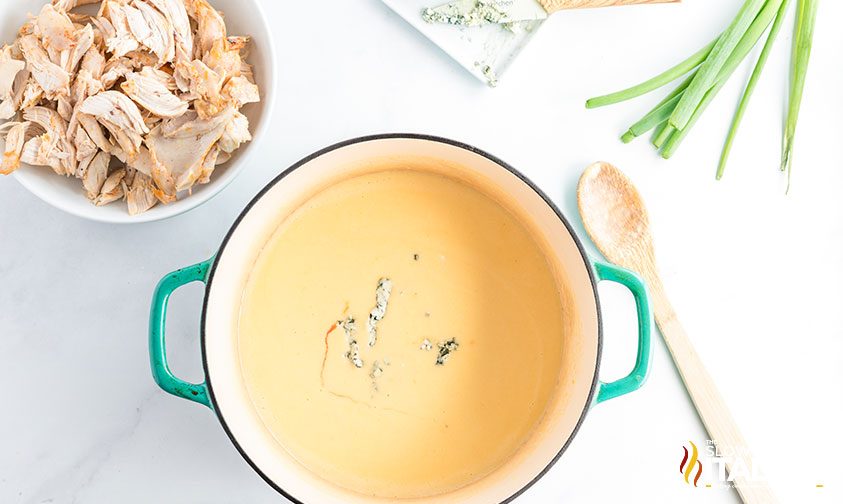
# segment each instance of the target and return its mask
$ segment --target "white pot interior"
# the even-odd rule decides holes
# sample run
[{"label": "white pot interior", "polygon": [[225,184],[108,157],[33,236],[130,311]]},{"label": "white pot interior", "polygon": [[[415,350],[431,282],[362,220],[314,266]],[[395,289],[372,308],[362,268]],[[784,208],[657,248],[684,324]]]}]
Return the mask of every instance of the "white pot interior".
[{"label": "white pot interior", "polygon": [[557,273],[562,292],[567,330],[563,337],[562,375],[558,377],[558,387],[533,435],[511,459],[487,477],[448,494],[406,501],[420,504],[469,503],[485,504],[502,502],[524,489],[551,463],[574,433],[588,407],[594,383],[599,352],[597,301],[588,264],[574,238],[553,210],[536,191],[510,171],[491,159],[465,148],[433,139],[404,137],[367,139],[330,150],[307,161],[270,186],[245,214],[233,230],[218,257],[205,308],[204,351],[217,412],[241,451],[275,487],[305,504],[368,504],[394,501],[354,493],[334,485],[314,474],[294,460],[265,427],[250,401],[241,372],[238,351],[237,330],[241,296],[249,274],[261,248],[283,219],[320,190],[342,179],[378,170],[402,168],[436,171],[462,180],[503,201],[531,223],[537,238],[546,244]]}]

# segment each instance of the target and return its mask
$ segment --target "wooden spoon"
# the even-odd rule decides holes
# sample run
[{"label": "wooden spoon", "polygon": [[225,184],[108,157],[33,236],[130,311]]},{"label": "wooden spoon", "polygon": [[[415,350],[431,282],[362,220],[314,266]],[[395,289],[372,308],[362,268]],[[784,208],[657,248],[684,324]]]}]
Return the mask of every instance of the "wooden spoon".
[{"label": "wooden spoon", "polygon": [[638,4],[676,3],[682,0],[538,0],[545,10],[550,14],[560,10],[576,9],[581,8],[591,8],[613,6],[620,6]]},{"label": "wooden spoon", "polygon": [[[598,162],[588,167],[581,177],[578,188],[578,207],[587,233],[607,259],[642,276],[645,280],[653,301],[655,318],[687,390],[710,437],[721,448],[743,455],[742,460],[746,469],[752,468],[746,444],[726,405],[696,352],[669,301],[657,270],[648,215],[640,195],[629,179],[615,167],[608,163]],[[748,480],[737,473],[734,484],[745,504],[767,504],[775,502],[771,489],[764,482]]]}]

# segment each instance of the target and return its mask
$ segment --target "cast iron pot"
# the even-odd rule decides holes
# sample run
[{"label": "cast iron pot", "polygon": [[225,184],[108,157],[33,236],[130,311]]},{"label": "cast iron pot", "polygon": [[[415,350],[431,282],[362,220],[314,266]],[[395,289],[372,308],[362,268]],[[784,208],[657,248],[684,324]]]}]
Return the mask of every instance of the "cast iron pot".
[{"label": "cast iron pot", "polygon": [[[239,366],[236,323],[241,293],[259,250],[280,221],[318,191],[344,178],[369,172],[386,163],[448,173],[504,193],[529,216],[550,248],[549,258],[564,275],[568,309],[566,315],[568,326],[563,343],[562,375],[545,414],[529,440],[507,462],[486,477],[447,494],[412,500],[414,504],[473,504],[510,503],[543,475],[565,451],[592,405],[635,391],[644,383],[650,366],[652,314],[646,289],[640,278],[630,271],[590,260],[571,226],[556,206],[528,179],[502,161],[478,149],[455,141],[423,135],[393,134],[359,138],[333,145],[301,160],[274,179],[247,205],[226,235],[217,254],[209,260],[169,273],[158,285],[152,301],[150,328],[150,355],[153,378],[166,392],[210,407],[242,457],[274,488],[293,502],[309,504],[372,504],[396,501],[351,492],[319,477],[296,462],[265,428],[248,397]],[[607,384],[598,379],[602,341],[601,317],[597,283],[604,280],[620,283],[633,293],[637,308],[639,342],[635,367],[628,376]],[[197,281],[206,285],[201,321],[201,348],[205,382],[192,384],[176,377],[168,367],[165,348],[165,316],[169,297],[178,287]]]}]

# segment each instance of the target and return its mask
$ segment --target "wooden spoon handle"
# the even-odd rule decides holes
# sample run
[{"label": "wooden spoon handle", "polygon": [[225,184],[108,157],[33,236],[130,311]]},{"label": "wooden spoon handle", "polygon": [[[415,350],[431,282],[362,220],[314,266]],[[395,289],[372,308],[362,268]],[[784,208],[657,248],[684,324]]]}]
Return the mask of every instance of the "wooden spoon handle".
[{"label": "wooden spoon handle", "polygon": [[585,8],[631,5],[636,4],[676,3],[682,0],[538,0],[548,13],[551,14],[559,10]]},{"label": "wooden spoon handle", "polygon": [[[705,368],[678,319],[675,312],[666,295],[660,280],[655,274],[644,274],[650,286],[653,299],[655,318],[689,394],[710,437],[722,451],[729,455],[735,454],[744,465],[740,471],[735,471],[734,485],[745,504],[771,504],[777,502],[771,490],[764,481],[750,481],[739,473],[751,473],[752,461],[747,445],[710,375]],[[727,464],[730,471],[734,469]]]}]

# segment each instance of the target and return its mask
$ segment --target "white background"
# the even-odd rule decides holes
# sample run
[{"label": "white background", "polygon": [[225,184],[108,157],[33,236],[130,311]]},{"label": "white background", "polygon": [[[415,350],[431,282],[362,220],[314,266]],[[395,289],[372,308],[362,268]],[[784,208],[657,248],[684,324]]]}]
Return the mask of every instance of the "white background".
[{"label": "white background", "polygon": [[[843,66],[841,61],[843,4],[836,0],[823,1],[796,149],[792,190],[786,197],[778,166],[791,28],[789,20],[751,105],[724,181],[715,182],[713,175],[721,144],[749,67],[742,67],[670,163],[660,160],[643,140],[625,147],[616,136],[650,107],[656,96],[596,111],[585,111],[584,99],[647,78],[696,50],[726,25],[741,2],[734,0],[690,0],[678,5],[562,13],[549,20],[495,90],[483,86],[376,0],[297,2],[264,0],[275,30],[280,75],[279,98],[269,135],[245,172],[222,194],[197,210],[165,222],[125,227],[92,223],[60,213],[28,193],[12,179],[0,180],[0,503],[267,503],[283,501],[241,459],[209,410],[160,392],[150,377],[146,342],[148,305],[154,284],[164,273],[209,257],[244,204],[272,177],[300,158],[330,143],[360,135],[383,132],[420,132],[452,137],[488,150],[534,178],[582,231],[576,211],[575,184],[585,165],[601,158],[627,171],[647,200],[657,237],[657,251],[667,287],[682,320],[782,502],[843,502],[840,427],[843,423],[843,166],[841,162]],[[599,502],[737,502],[733,491],[689,488],[678,476],[683,444],[706,437],[661,340],[656,338],[652,375],[642,391],[595,407],[567,453],[543,479],[518,500],[519,504]],[[620,287],[602,286],[606,338],[603,379],[625,375],[634,357],[634,319],[630,296]],[[176,293],[167,334],[175,370],[186,378],[201,379],[197,328],[202,289],[194,285]]]}]

